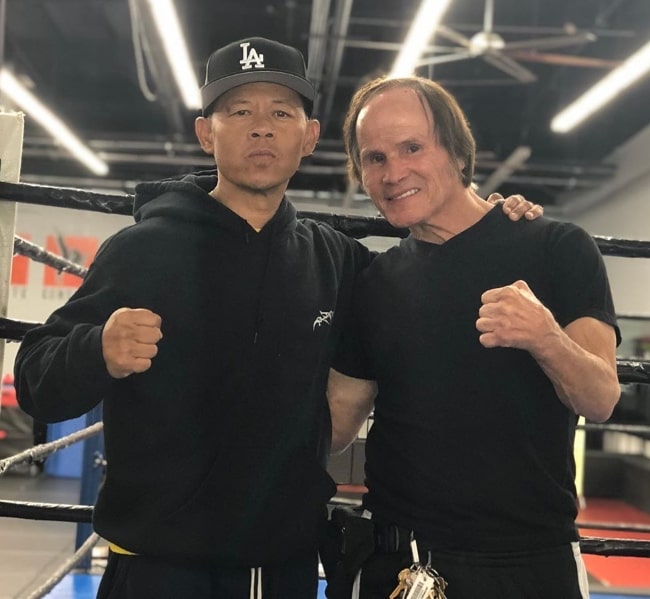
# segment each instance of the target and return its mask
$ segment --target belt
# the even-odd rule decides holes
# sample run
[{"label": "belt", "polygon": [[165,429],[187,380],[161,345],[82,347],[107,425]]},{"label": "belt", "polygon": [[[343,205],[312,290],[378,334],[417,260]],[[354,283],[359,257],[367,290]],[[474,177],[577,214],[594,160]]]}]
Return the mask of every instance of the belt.
[{"label": "belt", "polygon": [[412,539],[416,540],[420,554],[424,551],[428,551],[433,547],[433,543],[424,536],[413,530],[391,523],[380,522],[373,519],[374,527],[375,547],[376,553],[391,553],[410,552],[410,543]]}]

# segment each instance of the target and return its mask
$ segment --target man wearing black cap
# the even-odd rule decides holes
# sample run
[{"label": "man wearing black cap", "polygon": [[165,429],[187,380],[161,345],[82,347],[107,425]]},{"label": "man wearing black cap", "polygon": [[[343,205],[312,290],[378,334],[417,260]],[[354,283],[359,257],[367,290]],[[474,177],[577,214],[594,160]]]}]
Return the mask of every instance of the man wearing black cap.
[{"label": "man wearing black cap", "polygon": [[249,597],[309,599],[316,596],[318,580],[317,538],[335,485],[323,466],[328,452],[321,424],[328,422],[324,390],[333,346],[355,273],[369,263],[370,253],[362,245],[320,223],[296,219],[296,210],[284,197],[289,179],[314,148],[319,134],[319,122],[309,119],[315,91],[306,78],[303,57],[298,50],[260,37],[229,44],[210,56],[203,95],[203,114],[195,122],[201,147],[215,157],[218,177],[212,172],[137,186],[134,210],[136,223],[105,241],[79,291],[42,326],[25,336],[16,361],[16,377],[21,406],[39,420],[52,422],[81,415],[103,400],[107,472],[94,512],[94,529],[110,543],[111,553],[98,596],[124,599],[237,598]]},{"label": "man wearing black cap", "polygon": [[274,83],[285,86],[295,91],[302,98],[307,116],[311,116],[315,92],[313,85],[306,79],[303,55],[296,49],[265,38],[252,38],[232,43],[215,51],[210,57],[207,64],[205,84],[201,90],[203,115],[208,116],[212,109],[214,101],[223,94],[234,87],[247,83],[262,82]]},{"label": "man wearing black cap", "polygon": [[210,56],[203,93],[203,113],[195,122],[201,147],[216,158],[217,171],[137,186],[134,210],[136,223],[105,241],[79,291],[42,326],[27,333],[16,358],[16,379],[20,405],[38,420],[51,422],[79,416],[103,401],[107,472],[94,512],[94,529],[110,542],[111,552],[98,597],[114,599],[255,598],[309,599],[317,596],[317,540],[335,485],[323,466],[327,452],[329,418],[324,393],[333,345],[347,309],[354,275],[369,263],[371,256],[363,246],[321,223],[296,219],[296,211],[283,195],[302,158],[313,152],[319,133],[319,122],[310,118],[315,90],[306,78],[303,56],[293,48],[259,37],[231,43]]}]

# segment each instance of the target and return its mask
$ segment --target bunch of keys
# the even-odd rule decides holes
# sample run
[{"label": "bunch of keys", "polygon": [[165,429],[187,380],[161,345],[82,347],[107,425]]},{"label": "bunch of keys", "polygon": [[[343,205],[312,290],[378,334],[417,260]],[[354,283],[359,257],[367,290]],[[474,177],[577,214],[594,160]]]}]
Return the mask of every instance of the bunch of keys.
[{"label": "bunch of keys", "polygon": [[433,569],[429,562],[425,567],[421,564],[415,539],[412,539],[410,544],[413,562],[411,568],[404,568],[398,575],[398,584],[394,591],[390,594],[389,599],[446,599],[444,591],[448,583]]}]

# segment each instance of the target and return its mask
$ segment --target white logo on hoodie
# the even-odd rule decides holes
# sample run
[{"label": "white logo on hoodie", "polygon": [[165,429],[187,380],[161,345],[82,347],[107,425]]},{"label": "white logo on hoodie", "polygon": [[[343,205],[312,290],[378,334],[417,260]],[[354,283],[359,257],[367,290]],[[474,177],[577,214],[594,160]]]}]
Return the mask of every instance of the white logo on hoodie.
[{"label": "white logo on hoodie", "polygon": [[331,325],[334,314],[333,310],[329,311],[319,311],[319,316],[317,316],[313,323],[313,331],[316,327],[320,327],[322,324]]}]

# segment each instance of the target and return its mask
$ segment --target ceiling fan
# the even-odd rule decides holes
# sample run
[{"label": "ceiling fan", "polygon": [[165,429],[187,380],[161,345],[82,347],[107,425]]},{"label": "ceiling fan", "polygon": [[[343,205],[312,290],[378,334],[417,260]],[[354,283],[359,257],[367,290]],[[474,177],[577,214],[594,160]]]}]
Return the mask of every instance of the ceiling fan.
[{"label": "ceiling fan", "polygon": [[[530,83],[537,79],[536,75],[509,56],[509,52],[514,52],[519,60],[526,60],[528,50],[532,60],[540,61],[541,54],[537,50],[550,49],[596,41],[596,36],[590,32],[572,32],[565,35],[532,39],[514,42],[507,42],[497,33],[493,29],[494,0],[486,0],[485,5],[483,29],[469,38],[462,34],[448,27],[441,25],[436,30],[437,34],[460,45],[459,49],[447,54],[438,54],[422,58],[418,66],[431,65],[454,61],[479,57],[493,66],[499,69],[523,83]],[[580,65],[576,60],[576,66],[588,66],[583,57]],[[564,64],[571,64],[572,57],[567,55]],[[557,63],[558,55],[552,55]]]}]

